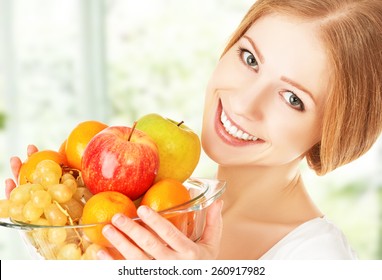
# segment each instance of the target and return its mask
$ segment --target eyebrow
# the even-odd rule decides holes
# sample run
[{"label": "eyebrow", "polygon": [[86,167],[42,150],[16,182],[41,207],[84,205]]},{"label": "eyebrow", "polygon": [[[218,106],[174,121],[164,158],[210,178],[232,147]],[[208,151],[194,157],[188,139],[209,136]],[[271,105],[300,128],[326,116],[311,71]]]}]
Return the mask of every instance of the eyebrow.
[{"label": "eyebrow", "polygon": [[[284,76],[281,76],[281,80],[289,84],[303,92],[305,92],[313,101],[316,105],[316,102],[312,93],[307,89],[298,83]],[[265,60],[259,49],[253,40],[249,36],[245,35],[243,35],[243,38],[247,39],[255,51],[258,56],[261,63],[263,64]]]},{"label": "eyebrow", "polygon": [[264,58],[263,56],[254,42],[251,38],[246,35],[243,35],[243,38],[247,39],[255,51],[257,55],[258,56],[261,63],[263,64],[264,62]]},{"label": "eyebrow", "polygon": [[282,75],[280,79],[285,82],[288,83],[299,90],[304,92],[308,95],[309,95],[311,99],[312,99],[314,103],[316,103],[314,97],[312,93],[304,87],[296,82]]}]

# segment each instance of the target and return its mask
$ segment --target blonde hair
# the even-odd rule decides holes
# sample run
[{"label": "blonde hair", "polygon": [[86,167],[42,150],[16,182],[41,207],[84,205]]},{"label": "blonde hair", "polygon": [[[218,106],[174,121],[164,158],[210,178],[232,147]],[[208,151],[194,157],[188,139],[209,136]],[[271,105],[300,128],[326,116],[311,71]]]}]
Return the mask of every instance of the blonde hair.
[{"label": "blonde hair", "polygon": [[381,91],[382,75],[382,0],[257,0],[249,10],[236,30],[224,50],[223,55],[237,42],[257,19],[264,15],[271,13],[278,13],[293,16],[302,19],[319,23],[319,35],[325,45],[333,71],[332,79],[327,101],[324,111],[322,133],[321,140],[306,153],[307,162],[311,168],[315,170],[318,175],[322,175],[356,159],[368,151],[380,135],[382,128],[382,95]]}]

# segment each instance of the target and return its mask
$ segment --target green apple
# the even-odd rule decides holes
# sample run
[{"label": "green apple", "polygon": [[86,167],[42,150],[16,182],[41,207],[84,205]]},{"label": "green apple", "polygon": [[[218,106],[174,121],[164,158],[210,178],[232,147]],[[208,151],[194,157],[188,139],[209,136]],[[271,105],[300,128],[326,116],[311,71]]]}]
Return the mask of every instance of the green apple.
[{"label": "green apple", "polygon": [[200,140],[197,134],[182,122],[177,122],[162,116],[158,114],[152,113],[143,116],[137,120],[136,129],[143,131],[152,138],[157,145],[159,153],[159,169],[156,177],[155,182],[165,178],[172,178],[183,182],[192,175],[199,161],[201,152],[201,145]]}]

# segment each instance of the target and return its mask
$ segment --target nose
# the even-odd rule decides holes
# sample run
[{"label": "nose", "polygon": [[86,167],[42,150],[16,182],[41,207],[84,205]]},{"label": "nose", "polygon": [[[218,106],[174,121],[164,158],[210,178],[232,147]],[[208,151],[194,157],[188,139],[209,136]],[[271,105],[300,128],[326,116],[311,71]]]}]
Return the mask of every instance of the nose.
[{"label": "nose", "polygon": [[272,102],[273,95],[272,93],[274,88],[269,80],[264,76],[259,76],[254,80],[243,83],[237,88],[235,92],[230,95],[230,101],[233,112],[235,114],[250,120],[264,120],[266,112],[269,108]]}]

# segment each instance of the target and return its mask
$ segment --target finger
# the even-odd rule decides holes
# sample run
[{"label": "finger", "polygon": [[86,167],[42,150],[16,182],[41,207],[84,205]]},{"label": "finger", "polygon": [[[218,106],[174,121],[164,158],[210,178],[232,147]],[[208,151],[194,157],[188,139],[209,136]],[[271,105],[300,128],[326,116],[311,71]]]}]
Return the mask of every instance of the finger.
[{"label": "finger", "polygon": [[17,181],[18,179],[19,172],[22,164],[20,158],[16,157],[11,157],[10,162],[11,169],[14,177]]},{"label": "finger", "polygon": [[38,149],[35,145],[30,145],[32,144],[28,145],[27,149],[27,153],[28,157],[39,150]]},{"label": "finger", "polygon": [[215,202],[209,207],[209,208],[207,212],[205,229],[200,241],[198,242],[213,248],[215,248],[219,247],[222,233],[222,229],[223,225],[221,212],[223,206],[223,202],[224,201],[220,200]]},{"label": "finger", "polygon": [[156,258],[165,259],[172,258],[176,255],[168,256],[168,252],[172,252],[169,247],[174,251],[178,253],[191,252],[195,247],[195,243],[189,239],[180,231],[169,221],[153,210],[149,207],[145,206],[140,206],[137,210],[138,215],[146,225],[150,227],[163,241],[159,243],[163,243],[164,242],[169,246],[165,246],[166,250],[162,249],[164,245],[160,246],[157,243],[151,244],[149,253]]},{"label": "finger", "polygon": [[99,260],[114,260],[112,256],[105,250],[99,250],[96,255]]},{"label": "finger", "polygon": [[[10,158],[10,164],[13,175],[17,182],[20,169],[22,165],[22,162],[20,158],[15,156]],[[32,155],[34,153],[38,151],[37,147],[34,145],[28,145],[27,150],[27,155],[28,157]]]},{"label": "finger", "polygon": [[9,199],[11,191],[16,187],[16,183],[11,179],[9,178],[5,180],[5,194],[7,199]]},{"label": "finger", "polygon": [[[113,217],[112,222],[115,225],[133,241],[140,248],[146,253],[156,259],[161,258],[173,258],[173,251],[167,247],[163,241],[156,235],[143,226],[129,218],[123,215],[118,214]],[[164,219],[159,215],[158,215],[162,222],[168,223],[168,221]],[[162,224],[163,228],[167,225]],[[139,209],[138,214],[139,216]]]},{"label": "finger", "polygon": [[[111,225],[107,225],[103,227],[102,233],[109,241],[123,256],[125,258],[129,260],[148,260],[149,258],[144,252],[129,240],[126,236],[121,233],[129,230],[127,229],[138,225],[127,225],[128,223],[120,224],[123,222],[121,221],[119,223],[117,222],[119,231]],[[119,219],[129,220],[133,223],[136,223],[130,219],[124,217]],[[118,215],[120,214],[116,214],[116,216]]]}]

